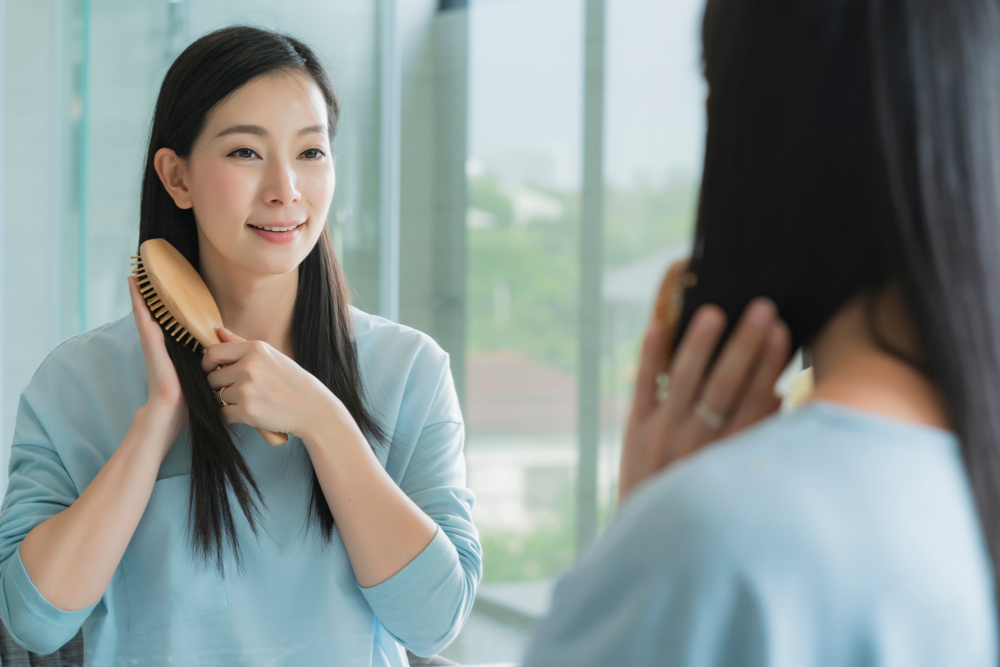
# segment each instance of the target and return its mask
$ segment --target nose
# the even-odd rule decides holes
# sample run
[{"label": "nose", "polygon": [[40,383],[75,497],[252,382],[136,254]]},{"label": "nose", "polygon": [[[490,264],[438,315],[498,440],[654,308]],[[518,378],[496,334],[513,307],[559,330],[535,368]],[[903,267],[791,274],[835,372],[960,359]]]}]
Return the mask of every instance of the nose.
[{"label": "nose", "polygon": [[266,203],[286,206],[299,200],[301,195],[297,188],[297,176],[292,164],[285,160],[275,159],[268,165],[264,181],[263,196]]}]

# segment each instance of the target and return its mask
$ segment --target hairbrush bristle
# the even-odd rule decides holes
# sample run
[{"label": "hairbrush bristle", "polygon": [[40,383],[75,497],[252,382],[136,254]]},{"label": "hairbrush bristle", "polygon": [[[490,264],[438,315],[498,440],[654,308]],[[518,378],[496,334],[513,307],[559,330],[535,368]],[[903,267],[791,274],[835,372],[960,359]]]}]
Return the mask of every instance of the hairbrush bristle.
[{"label": "hairbrush bristle", "polygon": [[154,319],[158,321],[162,328],[185,347],[191,342],[193,351],[198,351],[200,344],[191,333],[186,330],[170,312],[166,305],[156,293],[149,276],[146,272],[140,255],[132,255],[132,273],[135,277],[141,294],[148,306]]}]

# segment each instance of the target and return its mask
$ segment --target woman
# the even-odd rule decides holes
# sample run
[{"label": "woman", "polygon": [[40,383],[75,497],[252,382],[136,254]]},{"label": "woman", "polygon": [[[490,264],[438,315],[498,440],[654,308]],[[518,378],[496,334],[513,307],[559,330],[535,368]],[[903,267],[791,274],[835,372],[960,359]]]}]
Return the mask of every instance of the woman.
[{"label": "woman", "polygon": [[[773,666],[994,665],[998,663],[995,582],[1000,546],[1000,223],[1000,10],[996,2],[919,0],[709,0],[703,22],[704,69],[710,92],[706,157],[692,270],[698,283],[683,294],[690,323],[677,350],[666,400],[656,403],[655,379],[669,341],[661,324],[650,327],[622,460],[622,509],[597,545],[557,588],[552,614],[540,627],[525,667],[569,665]],[[765,387],[792,348],[802,343],[809,348],[817,384],[810,404],[683,457],[772,409]],[[758,294],[771,298],[788,329],[768,325],[775,306],[755,301],[713,366],[709,363],[729,321]]]},{"label": "woman", "polygon": [[[468,615],[481,572],[481,551],[470,514],[473,497],[464,484],[463,425],[446,356],[427,336],[350,308],[325,221],[336,183],[331,145],[340,108],[314,52],[293,38],[249,27],[233,27],[207,35],[189,46],[168,71],[157,100],[143,184],[139,241],[165,237],[199,268],[229,328],[220,330],[223,341],[199,356],[164,335],[130,279],[133,315],[66,342],[45,361],[22,396],[12,449],[9,485],[0,520],[0,617],[20,644],[38,653],[52,652],[83,627],[87,665],[174,664],[406,665],[403,647],[427,656],[454,638]],[[253,428],[289,433],[288,444],[272,449]]]}]

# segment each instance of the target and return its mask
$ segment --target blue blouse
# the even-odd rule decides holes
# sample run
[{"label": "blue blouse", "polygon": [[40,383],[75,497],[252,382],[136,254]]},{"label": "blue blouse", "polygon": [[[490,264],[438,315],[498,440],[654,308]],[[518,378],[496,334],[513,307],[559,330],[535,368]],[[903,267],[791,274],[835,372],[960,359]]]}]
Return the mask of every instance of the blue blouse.
[{"label": "blue blouse", "polygon": [[816,403],[709,447],[671,467],[634,492],[598,542],[556,588],[551,614],[540,626],[523,667],[848,667],[933,666],[994,667],[997,663],[997,623],[992,570],[956,439],[950,432],[884,419],[829,403]]},{"label": "blue blouse", "polygon": [[237,508],[245,570],[241,577],[229,560],[226,578],[194,556],[189,541],[190,444],[184,431],[162,464],[147,507],[105,595],[91,608],[70,612],[58,609],[44,598],[30,581],[19,555],[19,543],[37,525],[72,504],[123,441],[137,410],[148,400],[147,380],[137,331],[131,315],[65,342],[46,359],[21,397],[11,453],[9,482],[0,517],[0,618],[21,645],[36,653],[52,653],[83,627],[87,665],[325,665],[393,667],[406,666],[404,647],[424,656],[442,649],[457,635],[469,613],[481,574],[481,548],[470,516],[475,496],[465,485],[464,427],[446,355],[431,339],[415,330],[351,309],[362,374],[372,410],[391,437],[393,447],[375,446],[379,459],[402,490],[439,525],[431,544],[392,578],[369,589],[359,587],[336,527],[332,544],[324,544],[308,526],[312,468],[302,441],[292,436],[284,447],[270,447],[250,426],[236,425],[237,441],[265,497],[265,533],[257,543]]}]

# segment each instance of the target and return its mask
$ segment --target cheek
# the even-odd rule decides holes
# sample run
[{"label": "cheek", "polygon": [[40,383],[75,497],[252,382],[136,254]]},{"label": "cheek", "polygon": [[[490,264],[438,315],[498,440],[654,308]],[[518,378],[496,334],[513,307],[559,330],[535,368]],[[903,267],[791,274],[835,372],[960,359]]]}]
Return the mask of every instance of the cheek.
[{"label": "cheek", "polygon": [[307,197],[311,207],[315,210],[327,208],[333,196],[335,187],[335,174],[332,168],[327,170],[318,170],[305,174],[300,182],[303,195]]},{"label": "cheek", "polygon": [[225,223],[228,218],[235,218],[241,221],[250,205],[256,188],[255,180],[247,170],[230,167],[226,165],[210,165],[196,173],[192,170],[193,177],[191,191],[195,212],[200,222],[212,226]]}]

